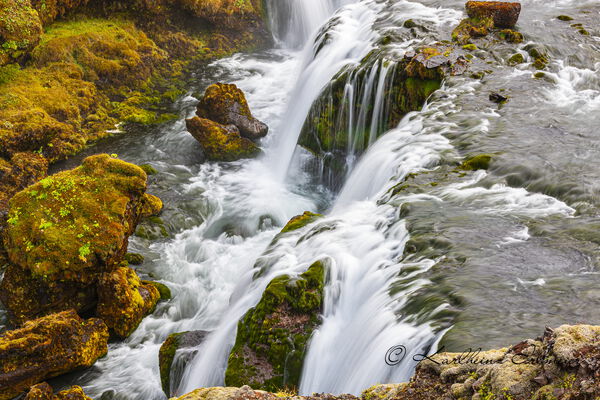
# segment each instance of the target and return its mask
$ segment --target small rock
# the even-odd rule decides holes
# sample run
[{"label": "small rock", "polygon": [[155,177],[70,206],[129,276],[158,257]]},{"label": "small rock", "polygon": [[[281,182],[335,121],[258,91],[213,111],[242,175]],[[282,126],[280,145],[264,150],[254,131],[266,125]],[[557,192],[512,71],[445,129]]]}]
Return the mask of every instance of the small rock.
[{"label": "small rock", "polygon": [[506,102],[507,100],[508,102],[508,97],[506,97],[496,92],[492,92],[489,97],[489,100],[496,103],[501,104]]},{"label": "small rock", "polygon": [[466,4],[467,15],[471,18],[493,18],[495,28],[512,28],[516,25],[521,11],[521,4],[518,2],[483,1],[468,1]]}]

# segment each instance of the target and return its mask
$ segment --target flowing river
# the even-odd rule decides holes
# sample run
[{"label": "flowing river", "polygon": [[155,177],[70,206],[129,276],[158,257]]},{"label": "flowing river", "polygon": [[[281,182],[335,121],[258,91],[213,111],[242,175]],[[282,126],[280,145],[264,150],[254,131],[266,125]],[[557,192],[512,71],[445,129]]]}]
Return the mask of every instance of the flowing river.
[{"label": "flowing river", "polygon": [[[158,349],[170,333],[194,330],[210,332],[189,363],[179,367],[176,391],[179,395],[199,387],[222,385],[229,352],[234,342],[238,320],[259,301],[265,286],[277,275],[303,273],[315,260],[326,259],[328,267],[322,324],[310,340],[299,392],[358,393],[376,383],[407,381],[414,370],[413,354],[432,352],[441,346],[458,352],[470,347],[492,348],[539,335],[544,327],[572,323],[600,323],[600,288],[598,271],[600,152],[600,6],[596,0],[525,0],[518,27],[525,36],[525,43],[492,45],[475,53],[488,70],[481,80],[466,75],[448,78],[423,108],[404,117],[398,126],[373,139],[364,154],[350,147],[343,176],[332,177],[313,155],[296,145],[305,120],[326,85],[343,69],[354,68],[388,36],[394,39],[373,63],[370,79],[362,83],[348,81],[348,102],[356,92],[372,103],[376,116],[385,114],[385,83],[396,59],[411,47],[450,38],[450,32],[463,16],[463,0],[267,0],[276,48],[252,54],[240,54],[218,61],[197,72],[194,88],[172,106],[180,120],[105,140],[59,167],[75,166],[84,156],[99,152],[117,153],[125,161],[151,164],[160,172],[150,178],[149,190],[165,202],[159,238],[151,241],[134,235],[129,250],[146,256],[137,272],[170,286],[174,298],[158,307],[126,341],[110,344],[109,354],[76,379],[91,397],[105,399],[163,399],[158,368]],[[185,129],[185,119],[194,114],[197,94],[216,81],[234,83],[244,90],[254,115],[270,125],[270,134],[263,141],[264,157],[230,163],[203,162],[200,146]],[[529,62],[511,67],[508,60],[516,51],[532,62],[526,46],[542,46],[550,59],[544,77],[535,78]],[[494,155],[490,169],[450,176],[444,169],[480,152]],[[389,189],[417,171],[436,177],[424,190],[392,196]],[[307,210],[324,214],[324,218],[270,243],[290,218]],[[370,124],[372,133],[382,124],[359,114],[349,116],[349,135]],[[387,349],[403,344],[409,356],[393,367],[384,363]],[[590,32],[588,36],[554,17],[568,14]],[[509,102],[500,107],[488,100],[490,90],[508,94]],[[427,246],[414,245],[422,237],[433,238]],[[404,27],[408,19],[417,27]]]}]

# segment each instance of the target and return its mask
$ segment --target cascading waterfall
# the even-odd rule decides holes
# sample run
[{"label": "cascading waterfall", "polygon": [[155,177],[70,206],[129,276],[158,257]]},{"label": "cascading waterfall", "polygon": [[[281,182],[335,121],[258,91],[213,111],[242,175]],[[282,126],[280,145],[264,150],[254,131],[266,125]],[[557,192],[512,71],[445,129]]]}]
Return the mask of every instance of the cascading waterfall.
[{"label": "cascading waterfall", "polygon": [[[191,362],[174,372],[173,394],[182,394],[199,387],[222,385],[229,353],[235,339],[238,320],[259,301],[267,284],[277,275],[300,275],[316,260],[327,260],[328,272],[322,323],[311,338],[303,367],[299,392],[358,393],[372,384],[406,381],[414,368],[411,355],[433,350],[452,322],[443,319],[450,307],[445,297],[417,318],[407,310],[411,299],[419,298],[419,291],[434,285],[428,275],[442,259],[425,255],[405,257],[410,227],[400,208],[405,204],[430,202],[440,207],[455,207],[480,215],[531,218],[573,216],[574,210],[551,196],[488,182],[486,172],[477,172],[465,182],[440,188],[431,186],[426,194],[391,195],[391,188],[411,173],[431,170],[446,158],[458,159],[449,138],[485,132],[499,114],[486,108],[460,121],[460,96],[476,94],[480,81],[456,78],[446,83],[424,108],[390,122],[390,88],[394,86],[398,59],[409,47],[435,40],[429,35],[456,24],[463,14],[455,9],[429,7],[414,1],[268,0],[269,18],[280,47],[257,56],[239,55],[217,62],[211,66],[245,91],[254,114],[268,123],[273,132],[263,143],[266,155],[261,159],[223,164],[180,165],[171,160],[189,137],[181,120],[156,142],[157,154],[176,142],[160,166],[170,189],[194,200],[186,204],[190,214],[175,237],[151,245],[155,274],[174,291],[174,299],[159,306],[124,343],[112,344],[108,357],[97,362],[84,389],[95,398],[111,390],[134,399],[163,399],[156,363],[158,348],[169,334],[189,330],[210,331]],[[303,130],[311,131],[311,116],[324,114],[322,109],[337,106],[340,117],[326,121],[344,136],[343,171],[336,201],[322,200],[332,193],[321,187],[315,189],[303,162],[324,162],[298,148]],[[558,73],[547,73],[561,84],[544,92],[550,103],[566,92],[570,101],[555,107],[598,106],[596,70],[561,67]],[[273,240],[283,223],[305,210],[329,212],[317,222]],[[383,361],[387,350],[394,345],[404,345],[409,352],[402,363],[391,367]],[[416,33],[397,32],[409,18],[428,28]],[[514,222],[503,238],[516,235],[523,243],[523,227]],[[182,118],[193,112],[194,98],[182,99]],[[147,244],[133,237],[132,250],[141,252]],[[341,97],[334,99],[329,88],[341,84]],[[331,174],[331,168],[325,168],[318,174]]]}]

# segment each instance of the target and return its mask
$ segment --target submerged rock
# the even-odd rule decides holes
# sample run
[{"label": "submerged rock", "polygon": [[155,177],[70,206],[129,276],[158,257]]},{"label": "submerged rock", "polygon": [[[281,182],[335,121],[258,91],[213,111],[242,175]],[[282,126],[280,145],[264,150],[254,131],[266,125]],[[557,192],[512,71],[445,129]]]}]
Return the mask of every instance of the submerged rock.
[{"label": "submerged rock", "polygon": [[303,214],[293,217],[282,229],[280,233],[281,234],[293,231],[301,228],[313,222],[323,216],[320,214],[318,214],[307,211],[306,210]]},{"label": "submerged rock", "polygon": [[81,319],[74,310],[70,310],[36,319],[25,323],[22,328],[6,332],[0,336],[0,394],[0,400],[10,399],[25,391],[35,384],[47,379],[81,368],[90,366],[100,357],[104,356],[107,352],[108,328],[100,319],[93,318],[88,320]]},{"label": "submerged rock", "polygon": [[26,396],[24,400],[93,400],[86,395],[83,390],[80,386],[74,386],[69,389],[61,391],[55,395],[51,386],[45,382],[36,385],[32,387]]},{"label": "submerged rock", "polygon": [[208,87],[204,95],[201,99],[197,107],[197,115],[201,118],[209,119],[224,125],[234,125],[238,128],[241,135],[253,140],[266,136],[268,132],[268,126],[254,117],[252,115],[243,92],[233,84],[227,84],[217,83]]},{"label": "submerged rock", "polygon": [[128,267],[120,267],[110,272],[104,273],[100,278],[98,285],[98,304],[96,313],[120,338],[126,338],[134,331],[145,316],[153,311],[160,297],[160,292],[154,285],[142,282],[134,271]]},{"label": "submerged rock", "polygon": [[482,1],[468,1],[466,4],[466,10],[469,17],[475,19],[479,19],[492,18],[495,27],[500,28],[512,28],[517,24],[521,9],[521,4],[518,2],[483,1]]},{"label": "submerged rock", "polygon": [[239,323],[235,345],[231,351],[225,376],[225,384],[235,386],[247,384],[257,388],[275,391],[285,388],[293,388],[298,386],[308,340],[313,331],[320,323],[320,314],[322,306],[325,265],[319,261],[310,266],[306,272],[295,278],[286,275],[275,278],[270,282],[257,306],[248,311]]},{"label": "submerged rock", "polygon": [[[192,349],[200,345],[204,340],[208,332],[204,331],[187,331],[189,332],[175,333],[170,335],[161,346],[159,353],[159,365],[162,388],[167,397],[171,396],[171,389],[177,387],[182,376],[173,376],[177,371],[182,375],[182,368],[174,368],[176,363],[182,366],[188,363],[193,358],[196,353]],[[183,350],[186,349],[191,350],[182,354],[181,351],[176,360],[176,354],[179,349]]]},{"label": "submerged rock", "polygon": [[196,117],[186,120],[187,129],[201,145],[208,160],[215,161],[233,161],[245,158],[251,158],[257,156],[262,151],[252,141],[241,136],[237,127],[233,125],[225,125],[203,118]]}]

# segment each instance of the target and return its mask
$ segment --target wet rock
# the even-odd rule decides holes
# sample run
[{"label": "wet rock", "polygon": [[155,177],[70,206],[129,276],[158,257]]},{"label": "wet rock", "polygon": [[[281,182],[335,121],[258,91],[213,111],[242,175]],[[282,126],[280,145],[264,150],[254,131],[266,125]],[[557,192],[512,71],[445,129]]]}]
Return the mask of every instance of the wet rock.
[{"label": "wet rock", "polygon": [[420,362],[411,381],[392,396],[393,400],[434,400],[446,398],[479,399],[543,399],[550,395],[563,399],[581,399],[594,398],[600,394],[600,327],[585,325],[570,326],[566,325],[553,330],[547,329],[543,336],[537,339],[529,339],[508,348],[478,352],[452,353],[440,353]]},{"label": "wet rock", "polygon": [[482,1],[468,1],[466,4],[466,10],[469,17],[475,19],[492,18],[495,28],[512,28],[517,24],[521,9],[521,4],[518,2],[483,1]]},{"label": "wet rock", "polygon": [[281,230],[281,234],[293,231],[301,228],[315,221],[323,215],[314,213],[311,212],[307,211],[300,215],[296,216],[291,219]]},{"label": "wet rock", "polygon": [[487,36],[491,32],[494,27],[494,23],[492,18],[488,18],[474,19],[468,18],[461,21],[459,25],[452,31],[452,40],[462,45],[466,45],[470,43],[472,38],[479,38]]},{"label": "wet rock", "polygon": [[[204,331],[187,331],[189,332],[175,333],[170,335],[161,346],[159,353],[159,365],[162,388],[167,397],[171,396],[171,388],[176,388],[180,382],[182,376],[178,376],[174,376],[178,371],[180,375],[183,370],[181,367],[193,359],[196,353],[193,349],[200,345],[204,340],[208,332]],[[173,368],[177,363],[180,368]],[[181,351],[177,353],[178,350],[188,350],[186,351]]]},{"label": "wet rock", "polygon": [[116,335],[122,338],[126,338],[134,331],[145,316],[153,311],[160,297],[160,292],[154,285],[143,283],[132,268],[120,267],[112,271],[105,273],[100,277],[98,285],[98,304],[96,313]]},{"label": "wet rock", "polygon": [[[27,390],[33,385],[42,381],[77,369],[91,366],[98,358],[104,356],[107,351],[108,329],[102,320],[93,318],[88,320],[81,319],[74,310],[70,310],[36,319],[25,323],[22,328],[6,332],[0,336],[0,400],[9,399]],[[43,387],[38,391],[43,394],[45,389]]]},{"label": "wet rock", "polygon": [[241,136],[237,127],[233,125],[223,125],[213,121],[203,118],[196,117],[186,120],[187,129],[201,145],[208,160],[215,161],[233,161],[245,158],[251,158],[260,154],[260,149],[250,140]]},{"label": "wet rock", "polygon": [[502,95],[496,92],[492,92],[489,96],[489,100],[493,102],[498,104],[502,104],[508,101],[508,97]]},{"label": "wet rock", "polygon": [[125,256],[125,260],[131,265],[139,265],[143,264],[144,260],[144,259],[143,255],[136,253],[127,253]]},{"label": "wet rock", "polygon": [[313,331],[320,323],[320,314],[322,305],[325,265],[321,262],[315,262],[306,272],[295,278],[286,275],[275,278],[270,282],[258,304],[245,315],[239,323],[235,345],[231,351],[225,376],[226,385],[240,386],[246,384],[262,389],[276,391],[282,388],[292,388],[297,387],[302,369],[306,345]]},{"label": "wet rock", "polygon": [[487,170],[492,160],[493,156],[489,154],[481,154],[471,157],[466,160],[460,165],[460,169],[465,170],[471,171],[480,170]]},{"label": "wet rock", "polygon": [[252,116],[243,92],[233,84],[227,84],[217,83],[208,87],[203,97],[201,98],[197,108],[197,115],[201,118],[209,119],[223,125],[233,125],[237,127],[242,136],[254,140],[265,136],[268,132],[268,126]]},{"label": "wet rock", "polygon": [[510,57],[508,61],[509,65],[516,65],[521,64],[525,62],[525,59],[523,55],[519,53],[516,53]]},{"label": "wet rock", "polygon": [[155,287],[158,291],[160,295],[160,300],[163,301],[167,301],[171,299],[172,295],[171,291],[168,286],[158,282],[154,281],[142,281],[143,284],[149,284]]},{"label": "wet rock", "polygon": [[143,204],[141,212],[142,217],[146,217],[155,216],[159,215],[163,208],[163,204],[161,199],[155,196],[146,193],[143,197]]},{"label": "wet rock", "polygon": [[155,168],[148,164],[141,164],[143,165],[139,165],[139,166],[148,176],[157,174],[158,172]]},{"label": "wet rock", "polygon": [[144,202],[143,197],[146,186],[146,174],[138,167],[113,158],[107,155],[97,155],[85,159],[80,167],[50,176],[20,192],[11,199],[4,241],[10,264],[0,285],[0,299],[8,310],[11,321],[18,325],[26,321],[40,316],[73,308],[80,312],[93,311],[97,301],[96,286],[101,275],[114,269],[120,265],[127,250],[128,239],[138,222]]},{"label": "wet rock", "polygon": [[83,390],[80,386],[74,386],[69,389],[61,391],[55,395],[51,386],[45,382],[36,385],[31,388],[26,396],[24,400],[92,400],[90,397],[86,396]]},{"label": "wet rock", "polygon": [[558,20],[563,21],[572,21],[573,19],[572,17],[565,15],[560,15],[556,17]]}]

